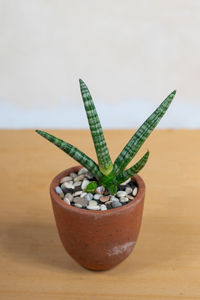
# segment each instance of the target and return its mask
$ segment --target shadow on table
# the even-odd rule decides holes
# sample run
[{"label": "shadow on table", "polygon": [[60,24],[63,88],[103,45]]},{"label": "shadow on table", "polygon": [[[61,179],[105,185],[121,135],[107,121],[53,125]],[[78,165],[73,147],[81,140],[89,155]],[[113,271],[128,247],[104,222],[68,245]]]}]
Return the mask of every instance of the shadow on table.
[{"label": "shadow on table", "polygon": [[30,264],[34,264],[47,265],[52,268],[63,269],[63,271],[68,271],[72,270],[75,271],[80,272],[81,268],[65,251],[58,237],[56,230],[56,226],[54,224],[36,223],[20,223],[18,224],[10,224],[3,233],[3,239],[1,245],[3,252],[7,254],[10,258],[14,259],[19,262]]},{"label": "shadow on table", "polygon": [[132,256],[132,270],[134,271],[151,268],[152,269],[156,268],[159,266],[167,266],[175,270],[177,264],[186,254],[190,252],[190,249],[194,243],[196,238],[194,232],[194,226],[188,222],[188,223],[181,222],[179,217],[179,222],[177,222],[177,218],[173,216],[163,217],[154,215],[156,216],[145,216],[143,222],[140,235],[139,236],[135,251],[135,258],[133,252]]}]

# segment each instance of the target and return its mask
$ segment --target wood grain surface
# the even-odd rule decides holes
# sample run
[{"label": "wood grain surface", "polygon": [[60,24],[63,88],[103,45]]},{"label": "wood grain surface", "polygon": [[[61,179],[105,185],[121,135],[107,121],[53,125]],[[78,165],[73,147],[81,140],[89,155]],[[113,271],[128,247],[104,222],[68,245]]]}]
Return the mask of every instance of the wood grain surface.
[{"label": "wood grain surface", "polygon": [[[200,131],[175,130],[156,131],[152,134],[142,148],[134,161],[143,155],[146,149],[150,150],[149,161],[146,166],[140,173],[145,181],[147,190],[146,195],[142,227],[138,241],[134,251],[123,263],[113,269],[103,272],[95,272],[84,269],[71,259],[64,250],[59,239],[55,225],[49,194],[49,185],[52,178],[60,171],[77,164],[64,153],[43,139],[31,130],[14,131],[2,130],[0,134],[1,143],[0,148],[1,203],[0,214],[0,300],[28,299],[39,300],[62,300],[66,299],[73,300],[157,300],[200,299]],[[89,131],[75,130],[57,131],[50,132],[75,145],[95,159],[95,154]],[[106,130],[105,134],[113,160],[131,136],[133,131],[127,130]]]}]

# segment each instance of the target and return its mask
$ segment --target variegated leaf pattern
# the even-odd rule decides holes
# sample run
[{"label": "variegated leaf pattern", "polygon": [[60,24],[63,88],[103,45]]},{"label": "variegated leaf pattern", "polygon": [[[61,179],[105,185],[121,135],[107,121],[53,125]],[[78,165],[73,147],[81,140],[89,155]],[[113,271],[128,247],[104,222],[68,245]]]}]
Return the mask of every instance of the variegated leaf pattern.
[{"label": "variegated leaf pattern", "polygon": [[99,168],[103,174],[107,175],[108,174],[112,171],[113,167],[113,166],[109,153],[104,136],[103,132],[97,112],[90,93],[85,83],[80,79],[79,78],[81,92],[86,112],[88,121],[96,152],[99,165]]},{"label": "variegated leaf pattern", "polygon": [[126,170],[125,170],[117,176],[117,180],[118,184],[119,184],[126,181],[128,179],[139,172],[145,165],[148,159],[149,155],[149,151],[147,151],[143,157],[134,165],[133,166]]},{"label": "variegated leaf pattern", "polygon": [[125,168],[135,155],[143,144],[147,138],[159,122],[167,110],[173,99],[177,91],[173,91],[160,105],[150,116],[136,132],[121,152],[117,158],[114,163],[114,171],[116,175],[117,175],[125,169]]},{"label": "variegated leaf pattern", "polygon": [[75,147],[68,143],[46,132],[40,130],[36,130],[36,132],[52,143],[58,147],[74,159],[78,162],[83,166],[89,170],[96,178],[98,180],[100,179],[102,175],[97,165],[94,161],[81,151]]}]

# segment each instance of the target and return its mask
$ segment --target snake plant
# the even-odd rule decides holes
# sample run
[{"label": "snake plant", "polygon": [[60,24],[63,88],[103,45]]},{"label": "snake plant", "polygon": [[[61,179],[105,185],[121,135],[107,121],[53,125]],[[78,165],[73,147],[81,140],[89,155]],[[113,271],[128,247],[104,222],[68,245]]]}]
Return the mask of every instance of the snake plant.
[{"label": "snake plant", "polygon": [[148,150],[139,161],[131,167],[125,170],[126,167],[136,154],[147,138],[159,122],[167,110],[173,99],[177,91],[173,91],[158,107],[142,125],[131,138],[114,162],[112,163],[103,132],[97,112],[90,93],[85,83],[81,79],[79,80],[81,93],[91,133],[97,156],[98,165],[84,153],[72,145],[46,132],[37,129],[36,132],[51,142],[69,155],[86,168],[96,179],[99,185],[103,185],[111,195],[117,193],[117,188],[119,184],[124,182],[137,173],[143,168],[147,161],[149,156],[149,152]]}]

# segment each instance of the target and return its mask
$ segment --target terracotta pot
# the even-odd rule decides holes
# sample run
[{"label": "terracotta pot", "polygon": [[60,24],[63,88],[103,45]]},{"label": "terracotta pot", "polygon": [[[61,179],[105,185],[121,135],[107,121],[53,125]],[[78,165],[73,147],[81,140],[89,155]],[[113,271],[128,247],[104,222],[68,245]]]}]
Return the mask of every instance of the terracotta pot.
[{"label": "terracotta pot", "polygon": [[96,211],[81,209],[69,205],[62,201],[55,191],[55,187],[59,184],[61,178],[73,172],[77,172],[82,166],[78,166],[66,170],[57,175],[53,180],[50,186],[50,193],[56,222],[59,234],[64,247],[68,253],[73,258],[81,265],[86,268],[94,270],[106,270],[115,266],[125,259],[132,251],[135,245],[139,233],[142,217],[145,192],[145,185],[141,177],[137,175],[133,177],[136,181],[139,187],[137,196],[134,200],[123,206],[105,211]]}]

